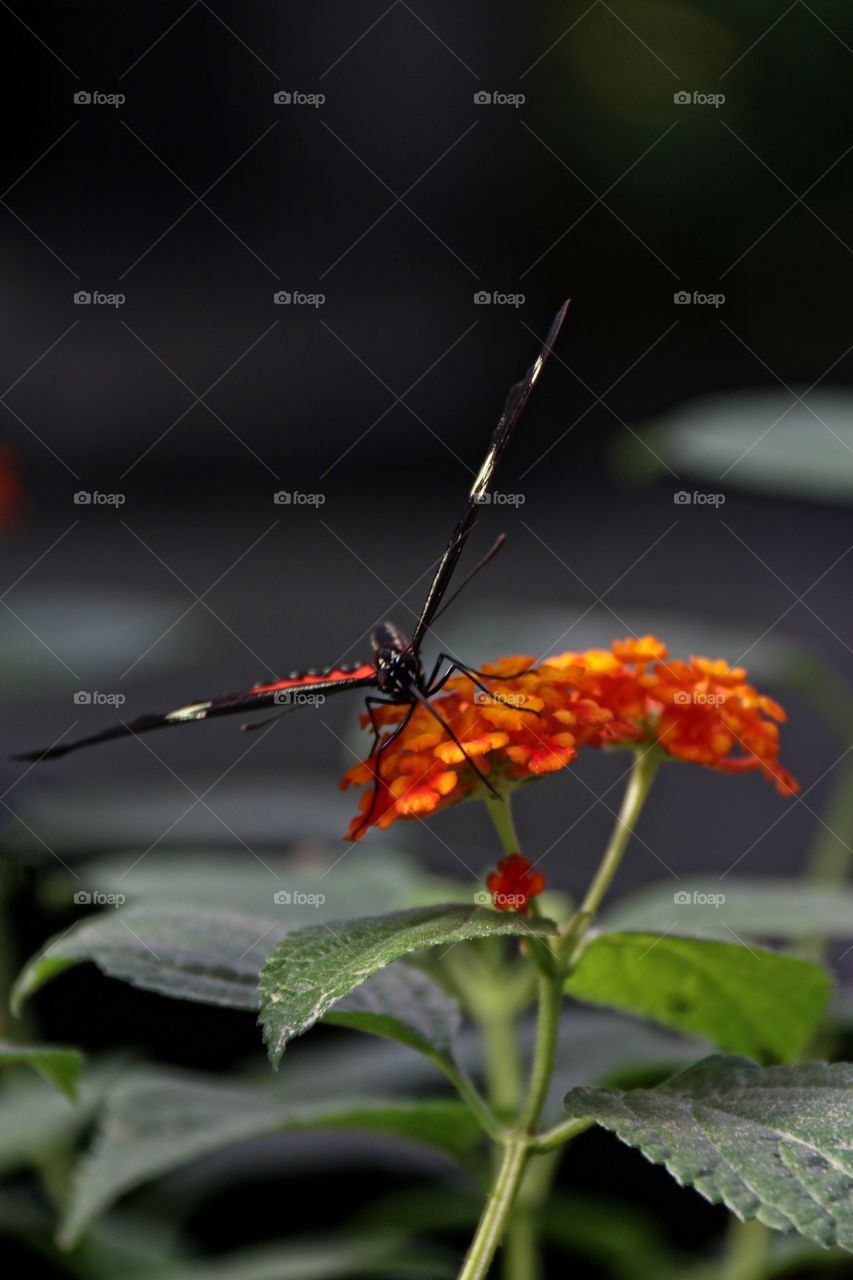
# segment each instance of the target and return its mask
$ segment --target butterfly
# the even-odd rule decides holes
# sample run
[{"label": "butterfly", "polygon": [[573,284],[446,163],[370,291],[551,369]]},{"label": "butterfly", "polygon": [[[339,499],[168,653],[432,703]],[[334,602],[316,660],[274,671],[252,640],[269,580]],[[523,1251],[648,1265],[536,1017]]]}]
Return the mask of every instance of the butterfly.
[{"label": "butterfly", "polygon": [[[189,703],[164,713],[143,715],[82,738],[12,757],[22,761],[41,761],[58,758],[78,749],[112,740],[227,715],[243,715],[275,706],[281,714],[312,704],[331,695],[354,690],[373,690],[364,700],[374,737],[370,754],[374,775],[373,800],[363,819],[368,823],[379,791],[382,754],[403,731],[417,706],[423,706],[453,740],[490,791],[493,787],[431,701],[453,675],[463,674],[488,697],[502,701],[484,682],[490,677],[447,653],[440,653],[428,676],[421,662],[421,648],[426,632],[478,572],[496,555],[506,541],[502,533],[484,557],[472,568],[449,598],[446,594],[481,507],[489,500],[497,467],[562,326],[569,304],[569,299],[557,311],[539,355],[521,380],[509,390],[488,450],[470,490],[463,509],[440,560],[411,637],[390,620],[380,624],[371,633],[372,659],[365,662],[291,672],[289,676],[227,695]],[[384,739],[374,714],[376,705],[405,705],[407,712]],[[269,720],[247,725],[243,729],[263,727]]]}]

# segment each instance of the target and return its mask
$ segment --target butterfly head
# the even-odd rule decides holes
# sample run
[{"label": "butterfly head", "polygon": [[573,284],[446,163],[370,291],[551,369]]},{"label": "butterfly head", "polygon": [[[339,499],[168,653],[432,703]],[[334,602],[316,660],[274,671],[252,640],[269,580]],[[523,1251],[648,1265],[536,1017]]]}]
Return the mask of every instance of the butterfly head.
[{"label": "butterfly head", "polygon": [[403,694],[414,684],[418,684],[420,673],[420,664],[408,638],[392,622],[384,622],[375,629],[371,638],[377,669],[379,685],[382,691],[393,696]]}]

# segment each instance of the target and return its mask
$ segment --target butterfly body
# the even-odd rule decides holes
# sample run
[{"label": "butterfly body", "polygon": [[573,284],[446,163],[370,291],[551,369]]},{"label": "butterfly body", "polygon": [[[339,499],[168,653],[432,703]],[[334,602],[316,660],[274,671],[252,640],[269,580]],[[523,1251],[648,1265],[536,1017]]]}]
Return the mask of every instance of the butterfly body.
[{"label": "butterfly body", "polygon": [[414,651],[410,640],[393,622],[385,621],[372,632],[371,641],[376,659],[377,673],[377,686],[382,693],[408,701],[413,686],[423,691],[422,670],[419,657]]}]

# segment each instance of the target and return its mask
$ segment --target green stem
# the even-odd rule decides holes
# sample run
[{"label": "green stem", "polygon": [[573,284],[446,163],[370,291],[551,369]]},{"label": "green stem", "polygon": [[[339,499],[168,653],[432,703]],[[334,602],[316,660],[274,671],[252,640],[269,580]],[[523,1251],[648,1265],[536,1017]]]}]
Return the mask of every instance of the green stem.
[{"label": "green stem", "polygon": [[[567,1121],[538,1136],[536,1131],[553,1072],[564,978],[577,957],[584,938],[617,871],[663,755],[658,747],[637,751],[616,824],[595,875],[580,906],[549,956],[550,964],[540,966],[537,1040],[528,1088],[515,1128],[507,1133],[494,1184],[458,1280],[483,1280],[509,1225],[510,1231],[506,1254],[507,1276],[515,1280],[536,1280],[538,1268],[535,1216],[547,1195],[554,1162],[549,1159],[541,1180],[530,1186],[513,1216],[513,1207],[523,1185],[528,1156],[551,1152],[590,1126],[591,1121],[583,1119]],[[486,1057],[490,1100],[494,1108],[515,1104],[518,1096],[518,1058],[514,1035],[514,1018],[497,1006],[481,1018],[486,1036]],[[486,802],[506,853],[518,851],[519,843],[507,800]]]},{"label": "green stem", "polygon": [[663,756],[659,748],[654,746],[636,752],[628,783],[610,839],[598,868],[579,909],[569,922],[558,946],[566,968],[570,968],[577,957],[583,938],[593,922],[598,909],[617,871]]},{"label": "green stem", "polygon": [[504,1140],[504,1129],[488,1102],[484,1099],[472,1081],[465,1072],[437,1054],[432,1060],[454,1086],[475,1115],[484,1131],[494,1142],[499,1143]]},{"label": "green stem", "polygon": [[461,1271],[457,1280],[482,1280],[486,1277],[504,1232],[505,1226],[522,1180],[527,1159],[527,1141],[523,1138],[517,1137],[507,1142],[496,1179]]},{"label": "green stem", "polygon": [[564,1121],[550,1129],[537,1135],[531,1144],[531,1151],[536,1154],[550,1152],[560,1147],[589,1128],[594,1122],[590,1119],[581,1118]]},{"label": "green stem", "polygon": [[510,794],[499,798],[487,795],[485,803],[500,840],[505,853],[510,854],[520,852],[520,842],[513,818]]},{"label": "green stem", "polygon": [[535,1166],[528,1166],[527,1175],[522,1183],[516,1203],[509,1221],[502,1252],[503,1273],[507,1280],[540,1280],[540,1274],[537,1223],[533,1212],[522,1204],[526,1182]]},{"label": "green stem", "polygon": [[[517,1111],[522,1087],[521,1064],[515,1031],[515,1017],[502,1007],[483,1019],[486,1048],[486,1066],[489,1095],[493,1105],[508,1114]],[[532,1214],[515,1211],[500,1228],[498,1240],[505,1230],[506,1238],[503,1260],[504,1275],[509,1280],[535,1280],[538,1273],[536,1227]],[[520,841],[513,818],[510,794],[500,798],[486,797],[486,805],[504,852],[508,855],[520,852]],[[531,938],[529,956],[535,961],[542,963],[542,956],[535,950],[539,941]]]},{"label": "green stem", "polygon": [[535,1131],[544,1104],[553,1070],[562,997],[563,973],[541,974],[537,1037],[535,1052],[528,1091],[519,1119],[519,1126],[529,1135]]},{"label": "green stem", "polygon": [[[537,1126],[553,1072],[562,997],[562,973],[553,971],[539,974],[539,1001],[537,1039],[529,1085],[517,1124],[529,1141]],[[533,1167],[528,1169],[518,1197],[518,1201],[508,1220],[504,1264],[507,1280],[537,1280],[539,1273],[538,1225],[536,1219],[549,1191],[554,1168]],[[551,1161],[541,1161],[542,1166],[551,1166]]]}]

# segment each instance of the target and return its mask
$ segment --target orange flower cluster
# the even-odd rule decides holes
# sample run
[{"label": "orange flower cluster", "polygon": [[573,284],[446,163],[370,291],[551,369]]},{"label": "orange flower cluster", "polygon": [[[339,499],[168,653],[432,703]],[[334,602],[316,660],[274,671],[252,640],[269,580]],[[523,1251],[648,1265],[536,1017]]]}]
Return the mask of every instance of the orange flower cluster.
[{"label": "orange flower cluster", "polygon": [[543,892],[545,885],[545,878],[542,872],[533,872],[531,862],[520,853],[514,853],[500,859],[496,871],[489,874],[486,883],[494,905],[499,910],[515,910],[523,913],[527,911],[529,900]]},{"label": "orange flower cluster", "polygon": [[[502,793],[530,779],[566,767],[583,747],[657,745],[676,758],[731,773],[759,769],[787,796],[799,789],[793,777],[780,765],[778,721],[786,719],[782,708],[746,683],[746,671],[704,658],[669,662],[666,647],[652,636],[615,642],[611,649],[562,654],[530,668],[531,658],[507,657],[485,668],[490,697],[465,676],[454,677],[432,704],[495,788]],[[368,785],[360,800],[361,814],[353,820],[347,838],[359,839],[370,825],[386,828],[399,818],[420,817],[474,795],[487,796],[482,780],[457,745],[423,706],[416,707],[406,727],[381,756],[379,789],[374,803],[376,756],[348,770],[340,786]],[[390,728],[400,722],[410,709],[406,706],[377,707],[377,723]]]}]

